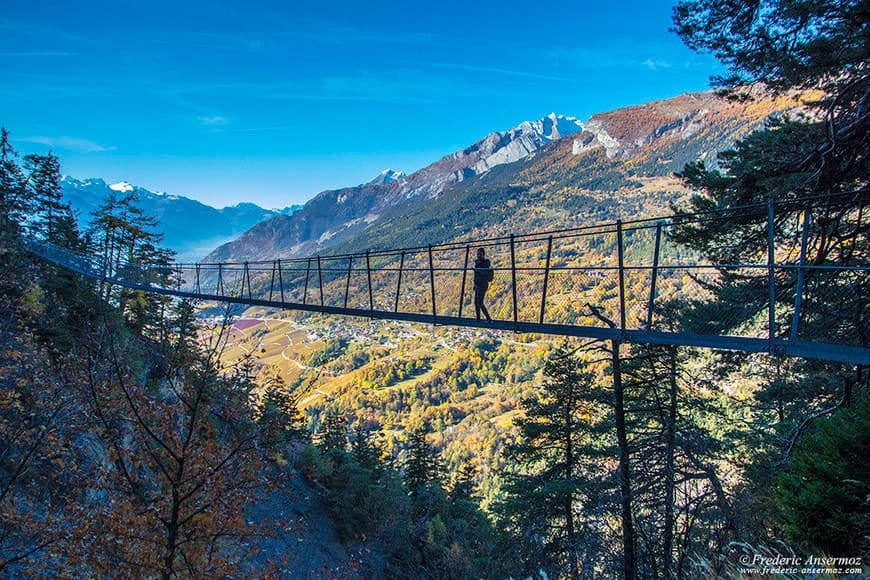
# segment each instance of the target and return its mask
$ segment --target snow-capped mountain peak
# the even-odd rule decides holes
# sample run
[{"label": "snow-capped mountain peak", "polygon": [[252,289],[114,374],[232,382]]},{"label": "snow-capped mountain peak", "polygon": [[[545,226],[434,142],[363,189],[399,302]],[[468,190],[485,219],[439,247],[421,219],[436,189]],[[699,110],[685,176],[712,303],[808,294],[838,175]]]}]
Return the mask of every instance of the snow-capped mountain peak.
[{"label": "snow-capped mountain peak", "polygon": [[558,115],[554,112],[538,120],[524,123],[519,126],[522,127],[527,124],[528,128],[539,134],[547,142],[563,138],[569,135],[581,132],[584,126],[582,122],[575,117],[570,116]]},{"label": "snow-capped mountain peak", "polygon": [[125,181],[122,181],[117,183],[111,184],[107,187],[115,191],[124,193],[128,192],[133,191],[134,187],[129,183]]},{"label": "snow-capped mountain peak", "polygon": [[406,177],[406,173],[402,171],[389,168],[384,170],[376,177],[368,183],[371,184],[377,184],[381,185],[400,180]]}]

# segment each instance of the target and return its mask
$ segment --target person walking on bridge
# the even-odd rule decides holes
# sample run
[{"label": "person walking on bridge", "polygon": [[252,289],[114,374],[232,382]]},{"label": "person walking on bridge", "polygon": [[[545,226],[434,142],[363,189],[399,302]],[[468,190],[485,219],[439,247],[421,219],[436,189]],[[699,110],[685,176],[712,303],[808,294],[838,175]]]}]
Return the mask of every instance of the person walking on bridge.
[{"label": "person walking on bridge", "polygon": [[490,260],[485,257],[485,252],[483,248],[477,249],[477,257],[474,266],[474,280],[475,298],[474,302],[475,306],[476,320],[480,320],[481,311],[489,322],[491,317],[484,303],[484,300],[489,284],[494,279],[494,272],[491,266]]}]

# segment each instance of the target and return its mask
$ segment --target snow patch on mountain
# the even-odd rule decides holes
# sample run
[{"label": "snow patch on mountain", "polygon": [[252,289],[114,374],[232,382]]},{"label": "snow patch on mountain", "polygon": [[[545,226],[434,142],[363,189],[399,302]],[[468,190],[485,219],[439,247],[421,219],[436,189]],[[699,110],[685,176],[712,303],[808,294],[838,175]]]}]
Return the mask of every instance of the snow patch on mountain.
[{"label": "snow patch on mountain", "polygon": [[[535,121],[525,121],[517,126],[505,132],[497,132],[491,134],[470,149],[476,149],[482,154],[479,160],[470,167],[473,175],[480,175],[499,165],[510,163],[526,157],[548,143],[582,131],[584,127],[582,122],[574,117],[552,114]],[[460,181],[466,176],[464,171],[456,174]]]},{"label": "snow patch on mountain", "polygon": [[525,121],[507,131],[491,133],[480,141],[461,151],[451,154],[438,162],[400,180],[399,198],[405,200],[422,195],[429,197],[435,197],[452,184],[486,173],[497,166],[514,162],[527,157],[551,142],[583,131],[585,125],[576,118],[553,113],[534,121]]},{"label": "snow patch on mountain", "polygon": [[547,142],[559,139],[579,132],[583,130],[583,123],[574,117],[559,115],[552,113],[547,116],[539,120],[530,122],[526,121],[518,127],[528,126],[534,132],[539,135]]},{"label": "snow patch on mountain", "polygon": [[401,180],[406,177],[406,173],[403,171],[387,168],[380,173],[377,177],[367,183],[368,184],[372,184],[381,185]]},{"label": "snow patch on mountain", "polygon": [[117,183],[111,184],[107,187],[115,191],[124,193],[128,192],[133,191],[134,187],[129,183],[125,181],[122,181]]}]

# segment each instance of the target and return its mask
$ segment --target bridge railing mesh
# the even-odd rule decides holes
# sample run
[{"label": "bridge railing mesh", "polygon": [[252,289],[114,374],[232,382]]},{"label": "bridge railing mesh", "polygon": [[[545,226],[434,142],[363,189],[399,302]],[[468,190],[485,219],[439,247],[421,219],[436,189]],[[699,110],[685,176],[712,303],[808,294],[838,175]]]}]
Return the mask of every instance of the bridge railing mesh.
[{"label": "bridge railing mesh", "polygon": [[[805,240],[819,234],[811,213],[799,207],[780,207],[775,239],[767,235],[776,207],[754,207],[740,219],[757,228],[758,242],[750,263],[711,263],[676,240],[675,232],[687,221],[667,219],[608,224],[558,232],[531,234],[393,250],[240,263],[204,264],[175,264],[160,270],[128,263],[109,271],[100,260],[34,240],[27,241],[31,252],[90,277],[171,290],[210,299],[230,298],[263,302],[284,308],[322,306],[358,314],[376,311],[432,316],[434,321],[475,318],[475,257],[482,248],[494,271],[483,301],[493,319],[508,322],[579,327],[609,327],[630,331],[690,332],[695,334],[798,341],[824,341],[867,348],[870,332],[868,326],[870,266],[867,262],[866,218],[861,205],[856,210],[853,202],[850,224],[855,227],[854,251],[846,265],[807,255]],[[683,304],[679,321],[673,315],[673,304]],[[716,296],[727,296],[731,299],[716,302]],[[721,218],[701,215],[697,220]]]}]

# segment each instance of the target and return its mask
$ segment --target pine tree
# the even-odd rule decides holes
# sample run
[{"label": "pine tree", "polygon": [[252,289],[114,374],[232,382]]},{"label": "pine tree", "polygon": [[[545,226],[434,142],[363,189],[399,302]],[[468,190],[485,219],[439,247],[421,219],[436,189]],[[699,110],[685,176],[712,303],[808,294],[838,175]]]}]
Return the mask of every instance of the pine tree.
[{"label": "pine tree", "polygon": [[[509,474],[506,486],[508,498],[502,509],[512,528],[531,553],[527,560],[533,568],[538,557],[546,557],[566,576],[579,579],[584,525],[581,508],[585,503],[590,511],[596,509],[597,484],[589,463],[598,463],[613,450],[599,439],[602,429],[609,431],[612,424],[609,412],[602,404],[603,396],[592,375],[564,344],[551,354],[544,367],[545,380],[537,395],[521,401],[524,416],[514,421],[520,431],[520,438],[506,449],[506,456],[516,462],[518,470]],[[535,543],[543,543],[543,553],[534,555]]]},{"label": "pine tree", "polygon": [[138,204],[138,194],[134,191],[120,198],[112,190],[92,214],[92,220],[87,232],[91,251],[101,257],[104,279],[101,283],[100,295],[105,299],[117,301],[131,326],[140,332],[157,326],[171,300],[167,297],[130,288],[115,288],[109,279],[126,279],[135,283],[160,287],[172,287],[176,282],[177,275],[171,267],[174,257],[173,252],[158,245],[162,237],[152,231],[157,219],[146,215]]},{"label": "pine tree", "polygon": [[25,184],[26,205],[31,217],[31,226],[33,233],[51,243],[65,247],[77,248],[80,240],[75,219],[68,203],[64,203],[60,183],[61,176],[59,159],[50,152],[45,155],[32,154],[24,157],[24,172],[27,176]]},{"label": "pine tree", "polygon": [[425,429],[419,428],[409,432],[408,439],[407,457],[404,463],[404,482],[412,498],[417,498],[427,485],[440,483],[441,466],[434,451],[427,441]]},{"label": "pine tree", "polygon": [[[772,199],[793,210],[778,213],[770,223],[765,211],[726,211],[720,220],[680,227],[673,237],[716,264],[757,262],[767,259],[766,241],[772,227],[776,255],[809,265],[803,273],[802,307],[798,315],[775,317],[776,336],[870,348],[870,279],[863,270],[870,264],[870,227],[865,210],[870,198],[870,74],[866,23],[870,14],[863,0],[762,0],[758,2],[718,2],[714,0],[682,0],[674,10],[676,31],[692,49],[714,52],[728,67],[729,75],[717,84],[756,82],[777,93],[815,91],[807,101],[808,114],[798,118],[772,120],[765,129],[752,134],[720,156],[720,169],[711,169],[700,163],[687,165],[681,176],[699,194],[678,212],[729,210]],[[791,454],[812,424],[841,407],[848,407],[865,394],[869,378],[862,367],[792,358],[754,364],[765,369],[765,382],[751,400],[751,423],[758,436],[748,470],[750,478],[743,501],[765,506],[759,527],[773,526],[771,485],[792,462]],[[749,273],[738,275],[722,271],[720,282],[712,286],[716,303],[696,302],[685,308],[683,320],[695,330],[703,327],[721,333],[764,324],[768,302],[766,276]],[[797,277],[791,270],[776,269],[774,312],[793,312],[797,293]],[[740,373],[747,361],[724,357],[720,374]],[[734,318],[726,324],[712,325],[713,309],[728,309]],[[830,497],[844,497],[842,481],[830,490]],[[836,273],[825,269],[832,266],[858,269]],[[800,486],[791,481],[790,492],[801,495]],[[768,535],[763,529],[755,531],[762,540]]]},{"label": "pine tree", "polygon": [[121,269],[126,264],[133,264],[137,262],[137,253],[143,252],[143,248],[153,247],[160,242],[162,236],[153,232],[158,220],[152,216],[147,216],[139,205],[138,195],[134,190],[120,198],[112,190],[93,213],[88,233],[94,251],[102,256],[106,277],[113,277],[121,275]]},{"label": "pine tree", "polygon": [[[866,34],[867,4],[860,0],[763,0],[756,2],[720,2],[713,0],[682,0],[674,9],[675,32],[694,50],[712,52],[727,65],[729,76],[714,80],[722,86],[755,82],[775,92],[821,90],[821,97],[806,101],[811,113],[800,118],[771,120],[768,127],[747,137],[733,150],[720,155],[721,170],[708,169],[703,163],[687,164],[682,177],[700,194],[679,211],[700,211],[735,208],[772,199],[779,201],[796,200],[820,194],[840,194],[792,204],[794,212],[777,215],[773,225],[778,254],[799,256],[803,228],[808,229],[805,262],[813,266],[866,266],[870,257],[866,211],[870,170],[870,69],[866,66],[870,55]],[[798,337],[867,347],[870,334],[867,299],[870,283],[866,276],[846,274],[835,276],[826,271],[806,271],[802,317],[777,321],[781,335],[788,336],[796,322]],[[681,227],[673,239],[697,250],[717,264],[755,262],[766,258],[767,216],[764,210],[728,213],[726,219]],[[716,288],[717,300],[735,315],[732,327],[756,319],[767,306],[766,286],[760,277],[723,273],[722,283]],[[794,301],[796,277],[781,269],[776,274],[777,300],[788,309]],[[711,313],[698,304],[692,318],[703,322]],[[795,225],[796,211],[803,211],[803,223]]]},{"label": "pine tree", "polygon": [[716,390],[709,374],[691,369],[694,352],[669,345],[634,345],[625,364],[628,435],[634,453],[632,462],[633,506],[636,515],[638,546],[638,575],[645,578],[674,578],[691,574],[692,558],[703,558],[714,563],[725,542],[741,537],[730,500],[726,495],[719,471],[722,464],[731,459],[725,451],[730,448],[735,456],[746,443],[738,430],[731,424],[729,411],[721,405],[722,395]]},{"label": "pine tree", "polygon": [[20,224],[23,220],[23,216],[27,213],[24,183],[24,179],[21,170],[15,160],[18,156],[9,141],[9,134],[5,127],[0,130],[0,230],[4,235],[8,232],[17,231]]},{"label": "pine tree", "polygon": [[854,409],[842,409],[815,424],[795,452],[789,469],[778,477],[776,495],[780,502],[786,530],[791,540],[810,553],[821,553],[831,556],[853,557],[870,552],[870,463],[866,460],[870,453],[870,399],[865,397]]},{"label": "pine tree", "polygon": [[476,480],[478,475],[478,469],[476,465],[470,461],[466,461],[460,467],[453,482],[452,488],[450,494],[450,499],[455,502],[458,501],[471,501],[477,490]]},{"label": "pine tree", "polygon": [[285,446],[294,441],[306,441],[308,433],[305,425],[305,421],[297,406],[298,397],[289,391],[283,379],[276,373],[264,386],[264,390],[259,402],[259,422],[264,433],[264,438],[266,446],[275,451],[281,451]]},{"label": "pine tree", "polygon": [[351,453],[353,458],[360,466],[369,471],[378,479],[385,466],[382,460],[383,450],[379,440],[380,432],[368,432],[364,430],[361,421],[357,425],[351,445]]},{"label": "pine tree", "polygon": [[345,417],[336,411],[329,411],[325,415],[315,437],[315,441],[323,454],[337,451],[342,452],[346,452],[347,442],[347,421]]}]

